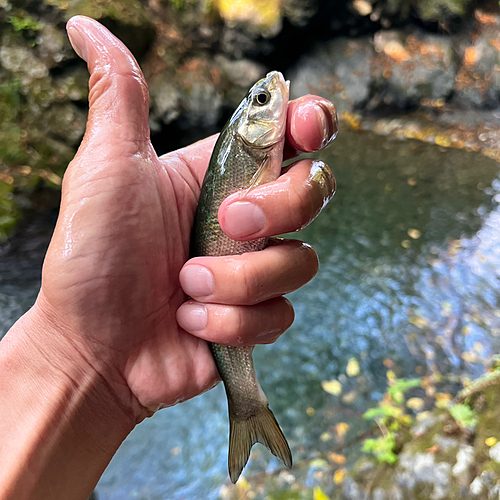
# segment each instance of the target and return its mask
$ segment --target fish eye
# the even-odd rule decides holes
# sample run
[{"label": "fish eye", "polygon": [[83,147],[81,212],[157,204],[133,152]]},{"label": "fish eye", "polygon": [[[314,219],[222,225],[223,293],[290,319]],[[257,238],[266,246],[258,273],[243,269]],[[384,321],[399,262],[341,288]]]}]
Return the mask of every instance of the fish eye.
[{"label": "fish eye", "polygon": [[255,95],[254,100],[256,104],[261,106],[266,104],[268,103],[270,99],[270,95],[268,92],[264,91],[260,91],[259,93]]}]

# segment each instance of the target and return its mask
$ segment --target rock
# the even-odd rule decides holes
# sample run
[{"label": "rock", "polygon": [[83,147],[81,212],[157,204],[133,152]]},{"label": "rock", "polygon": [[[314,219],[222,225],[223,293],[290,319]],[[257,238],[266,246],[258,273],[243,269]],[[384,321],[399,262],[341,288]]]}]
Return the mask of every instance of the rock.
[{"label": "rock", "polygon": [[456,462],[452,469],[452,473],[455,477],[459,477],[464,475],[467,476],[469,475],[469,469],[474,463],[474,449],[471,445],[461,444],[456,458]]},{"label": "rock", "polygon": [[429,499],[434,500],[445,499],[450,491],[451,483],[451,476],[450,478],[451,466],[449,463],[443,462],[436,463],[434,454],[413,453],[405,452],[400,455],[399,465],[396,476],[398,484],[407,490],[411,491],[418,487],[420,491],[425,491]]},{"label": "rock", "polygon": [[476,17],[480,26],[483,19],[483,24],[473,42],[463,49],[462,63],[456,79],[454,99],[455,104],[464,108],[488,108],[500,106],[500,16],[476,12]]},{"label": "rock", "polygon": [[160,130],[162,125],[167,125],[179,117],[180,113],[180,94],[170,75],[165,74],[157,78],[149,88],[150,93],[151,105],[150,122],[153,130]]},{"label": "rock", "polygon": [[48,67],[41,61],[35,57],[32,50],[25,46],[20,44],[16,44],[17,39],[8,37],[4,37],[1,43],[0,50],[0,64],[6,69],[15,75],[20,76],[22,85],[30,85],[34,80],[47,77],[49,73]]},{"label": "rock", "polygon": [[136,58],[141,58],[147,51],[155,39],[156,31],[151,15],[140,0],[44,0],[47,4],[58,7],[66,20],[75,15],[84,15],[100,21],[128,46]]},{"label": "rock", "polygon": [[81,102],[87,102],[89,91],[88,83],[89,81],[89,74],[87,69],[83,64],[79,66],[69,68],[62,74],[54,78],[53,82],[56,92],[57,100],[64,100],[69,99],[70,101]]},{"label": "rock", "polygon": [[454,61],[453,50],[450,37],[431,35],[416,31],[405,37],[400,31],[383,31],[377,33],[374,38],[375,48],[378,53],[373,65],[374,93],[369,106],[372,110],[381,106],[391,106],[403,109],[416,107],[428,101],[446,100],[452,94],[457,68]]},{"label": "rock", "polygon": [[360,486],[351,476],[347,476],[342,485],[342,496],[343,500],[365,500],[367,497]]},{"label": "rock", "polygon": [[45,25],[36,37],[36,51],[40,60],[50,69],[58,65],[63,61],[74,57],[74,52],[70,45],[68,38],[61,30],[51,25]]},{"label": "rock", "polygon": [[44,114],[45,127],[45,131],[55,138],[70,146],[77,147],[82,139],[85,130],[87,113],[78,108],[72,103],[65,103],[63,104],[55,104],[51,106],[47,113]]},{"label": "rock", "polygon": [[500,442],[491,447],[489,451],[489,455],[491,459],[497,461],[495,462],[500,462]]},{"label": "rock", "polygon": [[209,127],[214,126],[217,122],[221,113],[222,93],[219,85],[221,80],[220,70],[208,61],[202,58],[194,58],[187,61],[178,71],[178,77],[180,97],[180,104],[182,112],[180,125],[184,128],[199,127]]},{"label": "rock", "polygon": [[293,83],[291,87],[292,97],[297,97],[308,93],[318,94],[331,100],[335,105],[339,113],[362,107],[368,100],[370,92],[371,76],[371,62],[375,54],[371,38],[366,38],[353,39],[339,38],[319,46],[309,55],[304,56],[290,73],[290,79]]},{"label": "rock", "polygon": [[251,86],[266,74],[266,68],[262,65],[254,61],[248,59],[232,60],[220,55],[214,59],[221,70],[225,84],[225,99],[231,107],[236,107]]}]

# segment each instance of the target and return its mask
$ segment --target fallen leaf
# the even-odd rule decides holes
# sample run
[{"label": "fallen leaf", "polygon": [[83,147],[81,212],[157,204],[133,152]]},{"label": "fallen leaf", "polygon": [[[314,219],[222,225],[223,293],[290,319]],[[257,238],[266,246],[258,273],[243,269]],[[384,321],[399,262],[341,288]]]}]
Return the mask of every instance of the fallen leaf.
[{"label": "fallen leaf", "polygon": [[333,477],[333,480],[336,485],[340,484],[343,482],[347,475],[347,471],[345,468],[341,468],[337,470],[336,470]]},{"label": "fallen leaf", "polygon": [[321,387],[322,385],[323,390],[330,394],[337,396],[339,396],[340,395],[342,391],[342,387],[341,383],[337,380],[333,380],[329,381],[325,381],[321,382]]},{"label": "fallen leaf", "polygon": [[356,358],[352,357],[348,361],[346,368],[346,374],[350,377],[354,377],[358,375],[360,371],[360,367],[358,362]]},{"label": "fallen leaf", "polygon": [[340,422],[334,426],[334,429],[339,439],[343,439],[343,438],[349,430],[350,429],[350,425],[344,422]]},{"label": "fallen leaf", "polygon": [[319,486],[315,486],[313,490],[313,500],[330,500],[330,499],[322,490]]},{"label": "fallen leaf", "polygon": [[415,228],[409,228],[407,232],[408,236],[409,236],[413,239],[418,239],[420,238],[422,234],[421,231]]},{"label": "fallen leaf", "polygon": [[416,397],[412,397],[407,400],[406,405],[409,408],[415,411],[419,411],[422,410],[425,405],[425,401],[421,398]]},{"label": "fallen leaf", "polygon": [[339,465],[343,465],[346,461],[346,457],[344,455],[335,453],[334,452],[330,452],[328,453],[327,454],[328,458],[333,462]]}]

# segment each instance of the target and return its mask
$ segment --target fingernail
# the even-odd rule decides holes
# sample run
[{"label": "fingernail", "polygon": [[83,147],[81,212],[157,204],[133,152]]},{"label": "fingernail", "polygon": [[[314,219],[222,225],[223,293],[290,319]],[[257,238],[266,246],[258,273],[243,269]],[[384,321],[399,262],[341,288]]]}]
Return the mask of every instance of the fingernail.
[{"label": "fingernail", "polygon": [[198,298],[212,295],[214,291],[214,279],[210,270],[204,266],[192,264],[185,267],[181,270],[180,276],[181,286],[186,294],[192,297]]},{"label": "fingernail", "polygon": [[207,312],[204,305],[192,303],[184,303],[179,309],[177,313],[177,320],[179,325],[185,330],[192,333],[200,331],[206,327],[207,321]]},{"label": "fingernail", "polygon": [[70,26],[67,29],[69,39],[76,53],[84,60],[88,63],[88,53],[86,41],[79,32],[78,30]]},{"label": "fingernail", "polygon": [[329,102],[321,102],[316,105],[319,109],[320,125],[322,132],[323,139],[321,144],[321,148],[326,147],[329,143],[335,139],[338,133],[338,120],[336,110],[333,104]]},{"label": "fingernail", "polygon": [[261,231],[265,226],[266,222],[266,218],[265,214],[261,208],[253,203],[247,202],[234,202],[225,210],[224,219],[224,230],[232,237],[247,237]]}]

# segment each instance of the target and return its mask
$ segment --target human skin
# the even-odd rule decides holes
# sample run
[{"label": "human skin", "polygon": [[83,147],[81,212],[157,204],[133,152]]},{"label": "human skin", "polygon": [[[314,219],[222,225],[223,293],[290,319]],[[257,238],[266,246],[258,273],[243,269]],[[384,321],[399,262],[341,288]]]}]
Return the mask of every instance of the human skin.
[{"label": "human skin", "polygon": [[[191,227],[203,178],[216,138],[211,138],[158,158],[151,145],[148,122],[149,96],[142,72],[127,48],[96,21],[79,16],[68,21],[68,35],[77,53],[87,61],[90,73],[89,115],[85,137],[63,180],[61,210],[43,266],[41,290],[33,307],[15,324],[0,343],[0,499],[87,499],[118,446],[137,423],[162,408],[193,397],[215,386],[220,380],[206,341],[235,345],[249,345],[274,342],[293,322],[293,309],[283,295],[302,286],[314,276],[319,265],[313,248],[296,241],[272,240],[270,247],[260,252],[228,257],[199,257],[188,260]],[[277,181],[225,199],[218,214],[222,229],[234,239],[246,240],[298,230],[313,220],[333,194],[336,181],[324,163],[304,159],[287,168]],[[307,96],[289,103],[286,152],[290,158],[298,151],[317,151],[326,145],[337,132],[334,105],[319,97]]]}]

